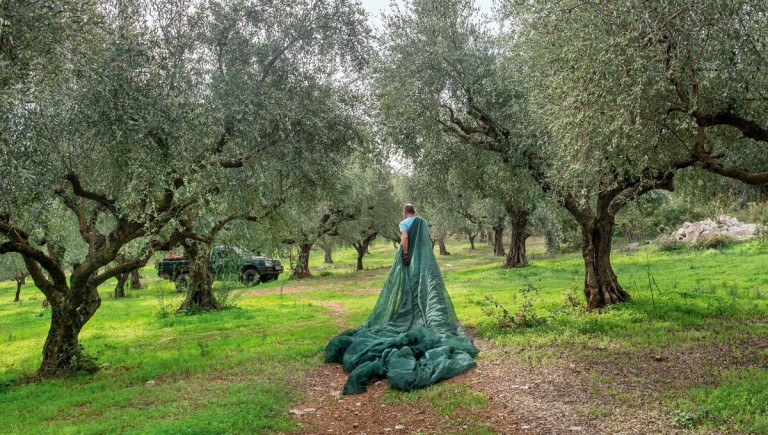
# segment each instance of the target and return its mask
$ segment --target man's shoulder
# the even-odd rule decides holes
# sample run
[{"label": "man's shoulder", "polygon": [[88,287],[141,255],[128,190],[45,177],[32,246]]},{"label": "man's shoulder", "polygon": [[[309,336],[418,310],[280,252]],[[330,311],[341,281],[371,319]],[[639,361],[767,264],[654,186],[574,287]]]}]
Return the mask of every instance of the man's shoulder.
[{"label": "man's shoulder", "polygon": [[400,222],[399,227],[401,231],[406,231],[410,229],[410,227],[416,218],[416,216],[411,216],[406,218]]}]

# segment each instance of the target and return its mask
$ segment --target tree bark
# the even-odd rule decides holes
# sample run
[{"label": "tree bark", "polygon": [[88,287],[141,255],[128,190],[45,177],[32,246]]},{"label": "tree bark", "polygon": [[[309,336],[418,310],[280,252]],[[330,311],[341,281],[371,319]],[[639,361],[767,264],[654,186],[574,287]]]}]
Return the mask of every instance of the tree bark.
[{"label": "tree bark", "polygon": [[470,244],[470,248],[471,250],[475,250],[476,249],[475,244],[475,240],[478,235],[478,233],[471,233],[471,231],[468,235],[468,237]]},{"label": "tree bark", "polygon": [[324,263],[330,264],[334,264],[332,257],[332,248],[329,246],[323,246],[324,254]]},{"label": "tree bark", "polygon": [[353,247],[354,247],[357,253],[357,262],[356,271],[360,271],[363,270],[363,258],[365,254],[370,254],[369,249],[371,243],[375,240],[379,232],[367,233],[363,238],[358,241],[353,243]]},{"label": "tree bark", "polygon": [[504,269],[513,268],[520,268],[528,266],[525,243],[529,235],[527,228],[529,215],[527,211],[523,209],[514,208],[509,210],[509,216],[511,224],[511,239],[509,251],[506,257],[506,260],[503,266]]},{"label": "tree bark", "polygon": [[299,245],[299,254],[297,260],[296,266],[294,270],[291,279],[298,279],[311,278],[312,276],[309,267],[309,258],[313,244],[309,242],[304,242]]},{"label": "tree bark", "polygon": [[189,259],[189,288],[185,299],[181,305],[178,311],[183,312],[192,309],[218,310],[220,306],[214,295],[212,288],[212,277],[210,271],[210,261],[212,248],[212,244],[197,242],[184,243],[186,255]]},{"label": "tree bark", "polygon": [[590,219],[581,219],[579,223],[581,227],[583,244],[582,253],[585,265],[585,277],[584,292],[589,310],[599,309],[607,305],[622,302],[630,299],[629,294],[621,287],[613,270],[610,260],[613,231],[615,224],[615,216],[605,213],[600,213]]},{"label": "tree bark", "polygon": [[505,256],[504,244],[503,239],[504,225],[497,225],[493,227],[493,238],[494,256]]},{"label": "tree bark", "polygon": [[23,284],[23,281],[17,280],[16,283],[16,289],[14,302],[19,302],[20,300],[20,294],[21,288]]},{"label": "tree bark", "polygon": [[130,274],[129,288],[133,290],[137,290],[142,288],[140,269],[134,269]]},{"label": "tree bark", "polygon": [[117,276],[117,281],[116,286],[114,292],[114,298],[126,298],[125,289],[125,285],[129,277],[129,273],[124,273]]},{"label": "tree bark", "polygon": [[451,255],[449,251],[448,253],[443,237],[438,240],[439,251],[439,255],[444,256],[446,256]]},{"label": "tree bark", "polygon": [[[97,368],[94,361],[85,354],[79,342],[79,334],[83,326],[93,315],[100,305],[101,301],[97,288],[81,289],[72,288],[70,292],[65,289],[56,289],[57,297],[49,298],[51,309],[51,322],[48,334],[43,349],[43,359],[38,371],[38,375],[43,378],[50,378],[80,371],[95,372]],[[81,301],[76,295],[87,294],[87,298]]]}]

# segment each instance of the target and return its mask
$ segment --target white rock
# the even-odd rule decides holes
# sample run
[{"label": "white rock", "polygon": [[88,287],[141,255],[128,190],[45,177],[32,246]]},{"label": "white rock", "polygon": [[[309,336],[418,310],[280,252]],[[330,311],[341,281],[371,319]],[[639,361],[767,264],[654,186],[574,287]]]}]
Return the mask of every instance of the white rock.
[{"label": "white rock", "polygon": [[150,381],[146,381],[144,384],[145,387],[151,387],[156,385],[156,381],[154,380],[148,380]]},{"label": "white rock", "polygon": [[404,430],[407,428],[403,425],[396,425],[395,428],[395,430]]}]

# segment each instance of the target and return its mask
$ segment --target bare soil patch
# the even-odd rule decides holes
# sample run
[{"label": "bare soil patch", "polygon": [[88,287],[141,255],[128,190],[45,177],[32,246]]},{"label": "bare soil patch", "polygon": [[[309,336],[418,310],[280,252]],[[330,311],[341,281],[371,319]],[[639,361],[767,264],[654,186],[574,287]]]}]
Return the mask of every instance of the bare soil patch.
[{"label": "bare soil patch", "polygon": [[[488,399],[488,406],[463,410],[448,416],[442,415],[426,400],[405,404],[392,402],[385,397],[390,388],[386,380],[373,383],[365,394],[343,397],[340,392],[347,377],[339,364],[324,365],[306,374],[300,381],[305,400],[291,411],[303,433],[366,433],[476,433],[483,430],[495,433],[558,434],[578,433],[591,434],[669,434],[686,432],[685,428],[677,427],[664,399],[671,393],[678,395],[698,386],[713,385],[713,372],[731,368],[768,367],[768,340],[753,337],[737,340],[711,339],[691,347],[670,346],[662,349],[631,349],[619,346],[537,348],[533,346],[525,349],[502,345],[474,336],[470,329],[470,334],[481,352],[475,369],[444,382],[465,384]],[[346,319],[348,311],[340,302],[313,300],[306,295],[301,298],[324,307],[341,329],[352,327]],[[378,289],[365,289],[356,292],[378,291]]]}]

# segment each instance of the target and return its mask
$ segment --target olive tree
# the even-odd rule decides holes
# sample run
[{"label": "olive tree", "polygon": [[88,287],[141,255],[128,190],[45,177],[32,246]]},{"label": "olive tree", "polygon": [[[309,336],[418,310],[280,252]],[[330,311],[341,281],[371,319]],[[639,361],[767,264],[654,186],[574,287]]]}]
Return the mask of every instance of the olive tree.
[{"label": "olive tree", "polygon": [[[481,22],[471,0],[446,3],[432,0],[415,0],[406,4],[387,17],[382,58],[378,65],[375,91],[379,101],[387,133],[396,137],[406,156],[423,166],[431,164],[438,170],[451,171],[467,182],[454,195],[468,188],[483,197],[497,200],[504,211],[504,217],[492,219],[496,255],[504,255],[502,237],[507,221],[512,227],[512,240],[505,267],[520,267],[526,264],[524,245],[528,232],[526,228],[540,189],[532,180],[526,169],[530,148],[534,143],[527,119],[527,110],[518,81],[501,79],[502,69],[498,38]],[[503,153],[501,160],[482,151],[498,151]],[[473,152],[459,150],[468,144],[478,149]]]},{"label": "olive tree", "polygon": [[354,248],[357,254],[356,270],[363,270],[363,258],[368,252],[368,248],[376,239],[380,235],[397,228],[398,223],[402,218],[401,211],[403,206],[396,200],[392,178],[392,174],[384,164],[363,160],[352,163],[348,168],[347,176],[352,182],[348,193],[350,197],[347,209],[355,215],[355,219],[344,222],[339,226],[339,237]]},{"label": "olive tree", "polygon": [[26,283],[26,279],[29,275],[29,273],[26,269],[21,256],[14,254],[9,254],[7,255],[0,256],[0,280],[13,280],[16,284],[16,288],[14,302],[19,302],[20,300],[21,287]]},{"label": "olive tree", "polygon": [[[271,137],[291,119],[262,116],[278,95],[267,83],[273,75],[282,74],[280,83],[291,82],[284,74],[306,72],[314,62],[303,63],[313,53],[348,53],[353,62],[360,62],[359,47],[365,32],[356,32],[364,17],[359,7],[341,2],[265,2],[211,2],[194,9],[191,2],[169,1],[150,2],[99,2],[89,23],[95,29],[79,32],[67,50],[41,51],[40,58],[32,67],[44,72],[52,62],[59,62],[55,75],[34,74],[34,93],[15,93],[4,107],[2,183],[5,209],[0,218],[0,253],[13,252],[21,254],[32,278],[51,303],[52,317],[39,374],[44,377],[95,367],[83,353],[77,336],[102,303],[97,287],[106,280],[145,265],[153,252],[191,241],[208,242],[186,221],[206,210],[204,200],[217,194],[215,180],[226,178],[227,171],[244,167],[250,155],[269,146]],[[203,42],[207,23],[204,14],[209,8],[234,11],[260,22],[263,27],[238,26],[252,33],[240,39],[227,33],[213,44]],[[53,221],[63,226],[62,233],[79,235],[81,251],[59,243],[60,235],[51,229]],[[139,255],[115,262],[131,242],[145,240]],[[83,253],[76,259],[66,263],[62,251]],[[56,207],[66,209],[67,219],[48,211]],[[248,46],[254,36],[266,38]],[[293,61],[281,66],[283,58]]]},{"label": "olive tree", "polygon": [[[610,266],[610,249],[616,214],[632,200],[654,189],[671,189],[676,170],[698,164],[703,168],[724,174],[729,164],[745,163],[750,155],[759,156],[760,130],[755,121],[766,108],[760,95],[765,84],[764,75],[756,73],[765,62],[758,53],[766,16],[764,2],[613,2],[557,1],[553,2],[507,2],[508,19],[512,20],[510,42],[525,60],[533,112],[546,131],[543,157],[556,177],[541,175],[581,225],[587,272],[585,290],[591,308],[627,299],[628,294],[621,288]],[[741,174],[752,183],[760,180],[747,175],[745,169]]]}]

